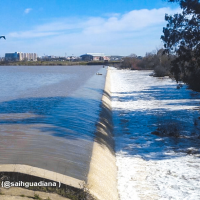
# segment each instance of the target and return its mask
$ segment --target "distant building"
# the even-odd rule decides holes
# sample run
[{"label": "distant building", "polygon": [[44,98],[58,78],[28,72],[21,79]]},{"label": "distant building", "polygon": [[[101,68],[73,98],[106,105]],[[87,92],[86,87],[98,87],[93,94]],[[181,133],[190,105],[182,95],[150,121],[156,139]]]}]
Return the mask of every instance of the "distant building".
[{"label": "distant building", "polygon": [[37,61],[37,54],[35,53],[26,53],[17,52],[13,53],[6,53],[5,56],[5,60],[8,61],[24,61],[22,60],[31,61]]},{"label": "distant building", "polygon": [[23,60],[28,61],[37,61],[37,54],[35,53],[20,53],[22,52],[18,53],[19,55],[19,61],[25,61]]},{"label": "distant building", "polygon": [[8,61],[19,61],[19,57],[18,52],[14,52],[16,53],[5,53],[5,60]]},{"label": "distant building", "polygon": [[122,61],[122,60],[124,56],[115,55],[111,55],[113,56],[110,56],[110,60],[113,61]]},{"label": "distant building", "polygon": [[81,57],[83,61],[97,61],[110,60],[110,57],[105,55],[104,53],[86,53],[86,54],[79,56]]},{"label": "distant building", "polygon": [[56,58],[56,56],[52,55],[48,56],[50,55],[44,55],[43,57],[42,55],[42,60],[51,60]]}]

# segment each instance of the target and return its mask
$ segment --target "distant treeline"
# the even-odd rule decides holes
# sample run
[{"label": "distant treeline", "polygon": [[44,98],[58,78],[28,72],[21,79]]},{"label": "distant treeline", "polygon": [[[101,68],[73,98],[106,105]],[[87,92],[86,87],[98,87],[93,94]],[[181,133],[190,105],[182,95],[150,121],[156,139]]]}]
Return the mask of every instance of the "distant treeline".
[{"label": "distant treeline", "polygon": [[124,58],[122,63],[117,67],[121,69],[142,70],[154,70],[154,76],[161,77],[165,76],[170,75],[170,70],[171,62],[174,58],[174,56],[164,55],[163,54],[163,49],[159,49],[159,50],[148,53],[143,57],[139,57],[139,58],[134,54],[133,54],[130,56]]},{"label": "distant treeline", "polygon": [[5,66],[37,66],[62,66],[79,65],[113,65],[121,63],[118,61],[111,61],[107,62],[101,61],[87,61],[89,62],[83,61],[68,61],[64,60],[66,61],[2,61],[1,60],[0,65]]},{"label": "distant treeline", "polygon": [[186,83],[190,88],[196,91],[200,91],[200,76],[199,69],[196,70],[191,73],[188,69],[188,71],[183,71],[179,72],[179,75],[178,80],[173,70],[173,66],[172,64],[177,58],[177,56],[169,54],[164,54],[164,49],[159,49],[159,50],[148,53],[142,58],[138,58],[137,56],[133,54],[132,56],[126,57],[124,58],[122,63],[116,67],[120,69],[142,70],[153,70],[153,76],[157,77],[161,77],[168,76],[173,79],[175,79],[178,83],[178,81],[182,81]]},{"label": "distant treeline", "polygon": [[77,62],[61,61],[2,61],[1,60],[0,65],[7,66],[49,66],[64,65],[62,66],[69,65],[77,65],[77,63],[79,63],[79,65],[86,65],[86,63],[85,62]]}]

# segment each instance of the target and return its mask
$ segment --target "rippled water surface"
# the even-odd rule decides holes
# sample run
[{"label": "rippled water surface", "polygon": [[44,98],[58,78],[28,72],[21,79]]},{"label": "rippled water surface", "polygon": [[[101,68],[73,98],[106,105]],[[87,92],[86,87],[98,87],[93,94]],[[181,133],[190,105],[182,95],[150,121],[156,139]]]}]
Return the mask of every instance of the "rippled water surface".
[{"label": "rippled water surface", "polygon": [[[57,172],[83,180],[85,180],[88,173],[95,129],[95,125],[99,117],[100,108],[100,104],[105,83],[106,69],[101,66],[0,66],[0,160],[0,164],[25,164]],[[102,73],[102,76],[97,76],[96,72]]]}]

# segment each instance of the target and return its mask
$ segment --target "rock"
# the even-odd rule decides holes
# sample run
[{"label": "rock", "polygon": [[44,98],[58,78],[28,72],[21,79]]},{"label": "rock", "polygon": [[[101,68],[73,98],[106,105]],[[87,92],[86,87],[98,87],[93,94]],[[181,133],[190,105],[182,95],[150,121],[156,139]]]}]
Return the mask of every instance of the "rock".
[{"label": "rock", "polygon": [[159,135],[161,134],[157,131],[153,131],[154,132],[150,132],[152,133],[150,134]]}]

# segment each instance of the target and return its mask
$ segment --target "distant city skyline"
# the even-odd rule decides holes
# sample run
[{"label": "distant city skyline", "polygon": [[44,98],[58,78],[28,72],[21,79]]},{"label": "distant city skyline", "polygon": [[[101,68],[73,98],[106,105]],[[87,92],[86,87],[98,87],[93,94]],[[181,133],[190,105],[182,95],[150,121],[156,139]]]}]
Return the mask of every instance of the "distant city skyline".
[{"label": "distant city skyline", "polygon": [[1,2],[0,12],[1,22],[0,20],[1,31],[0,35],[5,35],[7,40],[0,40],[0,56],[3,57],[6,52],[37,52],[38,56],[49,55],[62,56],[64,57],[73,55],[78,56],[88,52],[103,52],[108,55],[121,55],[125,56],[134,53],[139,56],[144,56],[146,52],[149,52],[163,46],[160,39],[162,33],[162,29],[167,24],[164,20],[165,13],[172,14],[180,12],[178,4],[169,3],[163,0],[156,0],[152,1],[144,0],[125,0],[127,1],[119,0],[100,0],[84,2],[80,0],[75,0],[71,2],[64,0],[41,0],[43,1],[35,0],[21,0],[20,2],[11,0]]}]

